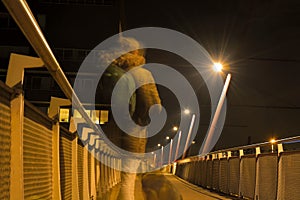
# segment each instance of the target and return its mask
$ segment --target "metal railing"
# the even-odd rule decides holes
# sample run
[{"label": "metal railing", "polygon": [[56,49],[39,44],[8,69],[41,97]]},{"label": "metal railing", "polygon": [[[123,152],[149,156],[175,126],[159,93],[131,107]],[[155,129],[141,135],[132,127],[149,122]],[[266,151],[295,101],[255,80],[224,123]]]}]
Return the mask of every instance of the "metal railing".
[{"label": "metal railing", "polygon": [[[283,147],[292,143],[300,143],[300,136],[296,136],[283,139],[238,147],[215,151],[203,156],[195,156],[180,160],[173,164],[172,169],[176,169],[172,172],[182,178],[194,184],[230,195],[236,196],[247,199],[297,199],[300,195],[298,188],[300,187],[300,151],[294,150],[287,150]],[[269,151],[261,153],[261,148],[269,148]]]}]

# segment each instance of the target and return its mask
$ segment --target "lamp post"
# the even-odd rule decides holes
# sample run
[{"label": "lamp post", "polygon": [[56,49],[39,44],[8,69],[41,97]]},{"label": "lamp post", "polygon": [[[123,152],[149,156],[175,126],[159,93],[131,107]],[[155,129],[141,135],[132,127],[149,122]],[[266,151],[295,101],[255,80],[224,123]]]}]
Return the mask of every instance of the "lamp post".
[{"label": "lamp post", "polygon": [[276,141],[274,138],[270,140],[271,146],[271,151],[273,154],[274,150],[274,144]]},{"label": "lamp post", "polygon": [[186,155],[186,150],[187,152],[188,145],[191,135],[192,131],[195,121],[195,114],[193,114],[192,117],[190,125],[188,134],[184,149],[182,159],[184,159]]},{"label": "lamp post", "polygon": [[[224,86],[215,112],[207,134],[204,141],[200,152],[203,154],[207,154],[210,150],[210,145],[213,139],[213,137],[216,127],[225,99],[226,95],[229,85],[231,78],[231,74],[227,74],[226,80]],[[214,63],[213,67],[215,71],[220,72],[222,71],[222,64],[220,63]]]},{"label": "lamp post", "polygon": [[163,155],[164,147],[162,145],[161,150],[161,166],[163,166],[163,161],[164,153]]},{"label": "lamp post", "polygon": [[169,156],[168,163],[169,165],[171,163],[172,155],[173,143],[173,139],[171,139],[170,144]]},{"label": "lamp post", "polygon": [[181,137],[181,133],[183,132],[179,131],[178,139],[176,149],[175,155],[175,159],[177,159],[179,149]]}]

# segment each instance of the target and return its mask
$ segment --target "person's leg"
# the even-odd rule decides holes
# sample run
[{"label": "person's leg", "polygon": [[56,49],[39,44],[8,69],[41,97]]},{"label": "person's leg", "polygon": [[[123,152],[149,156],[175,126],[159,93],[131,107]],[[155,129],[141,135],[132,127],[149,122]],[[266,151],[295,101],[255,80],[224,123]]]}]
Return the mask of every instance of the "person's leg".
[{"label": "person's leg", "polygon": [[[131,157],[122,158],[122,166],[121,181],[120,190],[118,198],[118,200],[134,200],[135,187],[136,175],[137,172],[140,164],[143,157],[143,155],[139,156],[141,157],[135,157],[129,158]],[[143,154],[145,152],[146,144],[146,140],[144,137],[146,133],[146,129],[140,129],[136,130],[132,130],[134,131],[138,131],[142,138],[135,137],[129,136],[125,136],[122,140],[122,145],[123,149],[133,153],[139,153]]]},{"label": "person's leg", "polygon": [[124,159],[123,158],[122,163],[121,182],[119,195],[118,196],[118,200],[134,200],[135,183],[136,179],[136,173],[129,173],[129,171],[134,171],[138,168],[140,161],[136,159]]}]

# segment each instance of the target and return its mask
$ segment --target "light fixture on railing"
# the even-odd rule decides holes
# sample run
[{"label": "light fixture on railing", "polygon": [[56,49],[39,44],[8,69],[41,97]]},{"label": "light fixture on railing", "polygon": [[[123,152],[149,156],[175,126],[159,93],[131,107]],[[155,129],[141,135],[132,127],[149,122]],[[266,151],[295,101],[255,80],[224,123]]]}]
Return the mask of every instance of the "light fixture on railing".
[{"label": "light fixture on railing", "polygon": [[272,138],[269,142],[271,143],[271,150],[273,154],[274,151],[274,143],[276,143],[276,139]]}]

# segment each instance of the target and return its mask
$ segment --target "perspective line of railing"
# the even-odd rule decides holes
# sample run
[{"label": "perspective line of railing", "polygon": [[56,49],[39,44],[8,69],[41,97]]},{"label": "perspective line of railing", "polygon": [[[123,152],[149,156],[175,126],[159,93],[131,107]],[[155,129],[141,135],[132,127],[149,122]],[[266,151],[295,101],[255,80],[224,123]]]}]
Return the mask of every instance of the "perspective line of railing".
[{"label": "perspective line of railing", "polygon": [[37,54],[42,60],[45,66],[48,70],[63,92],[66,96],[72,103],[81,115],[93,130],[100,136],[101,132],[97,126],[93,122],[89,117],[85,111],[85,109],[73,89],[66,77],[55,57],[48,44],[45,38],[26,1],[22,0],[15,1],[7,0],[2,0],[4,4],[15,21],[27,39],[34,49]]}]

